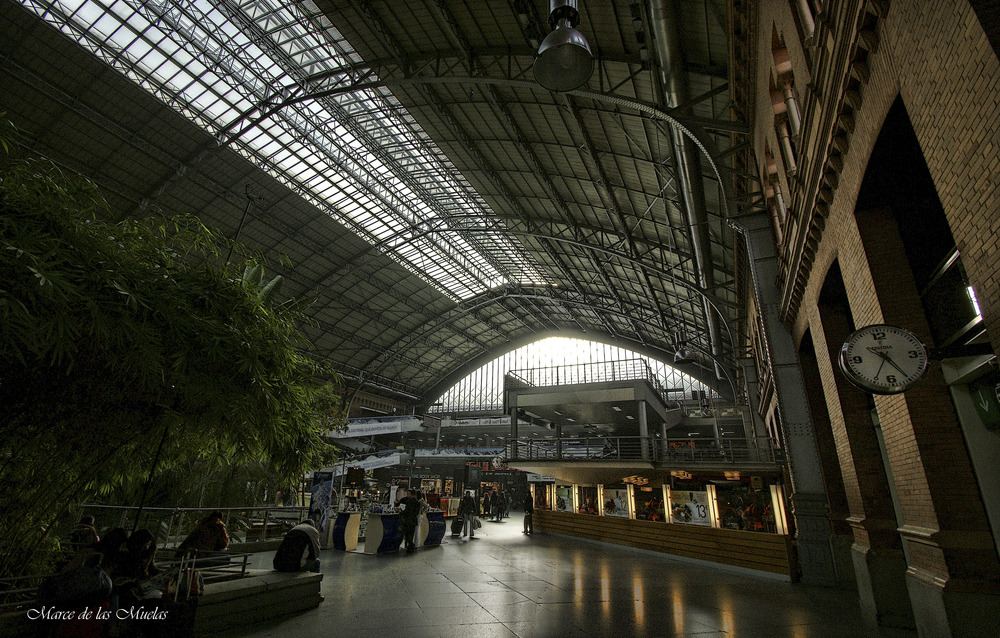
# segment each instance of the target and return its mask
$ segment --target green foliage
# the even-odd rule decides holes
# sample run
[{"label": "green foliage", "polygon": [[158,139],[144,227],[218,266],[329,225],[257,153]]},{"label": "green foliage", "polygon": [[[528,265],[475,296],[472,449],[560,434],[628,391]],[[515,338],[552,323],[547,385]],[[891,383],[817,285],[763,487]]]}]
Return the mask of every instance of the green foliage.
[{"label": "green foliage", "polygon": [[[303,354],[304,341],[297,327],[303,319],[297,301],[276,299],[281,277],[265,281],[263,265],[243,248],[238,269],[218,258],[227,242],[190,215],[113,222],[94,184],[65,174],[44,160],[8,161],[0,171],[0,406],[0,501],[5,505],[5,526],[0,531],[0,575],[20,571],[69,506],[82,500],[118,497],[144,481],[161,440],[160,477],[177,477],[193,466],[223,468],[265,466],[275,482],[292,481],[304,471],[330,463],[331,450],[322,440],[329,418],[330,389],[318,380],[332,377],[320,363]],[[0,117],[0,148],[13,148],[13,138]]]}]

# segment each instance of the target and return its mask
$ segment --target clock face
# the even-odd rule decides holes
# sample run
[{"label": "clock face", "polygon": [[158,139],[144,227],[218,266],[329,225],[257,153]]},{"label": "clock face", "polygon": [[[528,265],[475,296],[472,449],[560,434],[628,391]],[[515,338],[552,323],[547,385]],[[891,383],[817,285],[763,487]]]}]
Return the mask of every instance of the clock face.
[{"label": "clock face", "polygon": [[912,332],[895,326],[878,324],[865,327],[851,333],[842,348],[839,362],[842,371],[853,384],[866,391],[878,394],[894,394],[904,392],[921,380],[927,371],[928,359],[926,348]]}]

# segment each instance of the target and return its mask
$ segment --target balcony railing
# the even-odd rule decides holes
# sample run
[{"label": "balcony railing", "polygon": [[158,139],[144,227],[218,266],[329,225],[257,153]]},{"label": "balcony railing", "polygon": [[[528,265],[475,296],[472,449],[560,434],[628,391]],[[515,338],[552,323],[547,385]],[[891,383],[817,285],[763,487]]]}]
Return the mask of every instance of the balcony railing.
[{"label": "balcony railing", "polygon": [[756,439],[730,438],[668,438],[629,436],[613,437],[603,436],[599,437],[567,437],[556,439],[519,438],[507,442],[506,453],[509,461],[631,461],[665,463],[717,465],[721,463],[736,465],[780,465],[784,459],[781,449],[773,446],[771,440],[764,436]]}]

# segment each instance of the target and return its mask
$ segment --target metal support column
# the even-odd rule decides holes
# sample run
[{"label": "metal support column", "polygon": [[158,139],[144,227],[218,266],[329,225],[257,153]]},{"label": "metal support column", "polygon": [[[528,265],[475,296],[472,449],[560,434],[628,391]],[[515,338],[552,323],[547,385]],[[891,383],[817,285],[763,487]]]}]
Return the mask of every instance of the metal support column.
[{"label": "metal support column", "polygon": [[832,585],[837,583],[831,546],[832,529],[827,514],[827,499],[803,379],[793,338],[781,319],[781,291],[777,288],[778,264],[767,212],[741,215],[738,223],[732,222],[734,227],[745,236],[755,294],[763,325],[767,359],[771,370],[778,402],[778,413],[791,481],[793,513],[796,523],[796,537],[802,580],[813,584]]},{"label": "metal support column", "polygon": [[647,416],[647,404],[645,400],[640,400],[638,403],[639,429],[641,450],[641,456],[643,460],[651,460],[650,454],[649,435]]}]

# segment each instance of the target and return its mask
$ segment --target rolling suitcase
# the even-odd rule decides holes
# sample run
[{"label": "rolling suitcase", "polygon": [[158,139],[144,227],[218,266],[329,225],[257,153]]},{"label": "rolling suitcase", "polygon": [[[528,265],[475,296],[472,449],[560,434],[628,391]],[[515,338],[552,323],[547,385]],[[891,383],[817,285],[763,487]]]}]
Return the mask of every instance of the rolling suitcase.
[{"label": "rolling suitcase", "polygon": [[451,521],[451,534],[454,536],[459,536],[462,532],[464,522],[463,517],[456,517]]}]

